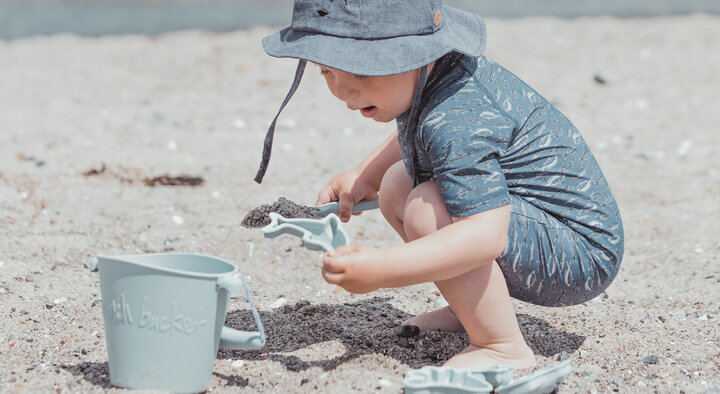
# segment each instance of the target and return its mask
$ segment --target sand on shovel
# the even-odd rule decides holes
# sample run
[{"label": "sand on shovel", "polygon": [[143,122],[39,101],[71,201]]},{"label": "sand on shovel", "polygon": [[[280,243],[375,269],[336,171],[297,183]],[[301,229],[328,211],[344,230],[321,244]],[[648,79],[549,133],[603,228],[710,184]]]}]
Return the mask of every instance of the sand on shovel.
[{"label": "sand on shovel", "polygon": [[317,213],[317,209],[313,207],[303,206],[295,203],[281,196],[277,201],[271,204],[264,204],[250,211],[244,218],[241,223],[244,227],[251,228],[259,228],[271,223],[268,213],[275,212],[286,218],[322,218]]}]

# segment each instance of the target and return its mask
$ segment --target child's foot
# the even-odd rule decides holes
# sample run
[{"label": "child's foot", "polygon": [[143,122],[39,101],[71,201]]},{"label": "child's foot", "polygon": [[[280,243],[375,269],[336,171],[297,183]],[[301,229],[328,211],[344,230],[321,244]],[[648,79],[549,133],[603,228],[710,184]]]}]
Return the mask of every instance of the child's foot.
[{"label": "child's foot", "polygon": [[535,365],[535,356],[531,349],[524,342],[520,347],[513,344],[501,344],[496,346],[483,348],[471,345],[445,362],[444,366],[459,368],[474,367],[486,365],[508,364],[513,365],[516,371],[521,369],[530,368]]},{"label": "child's foot", "polygon": [[435,311],[426,313],[418,316],[413,317],[403,322],[402,325],[408,325],[417,326],[420,332],[438,330],[450,332],[463,332],[464,328],[454,313],[450,309],[448,306]]}]

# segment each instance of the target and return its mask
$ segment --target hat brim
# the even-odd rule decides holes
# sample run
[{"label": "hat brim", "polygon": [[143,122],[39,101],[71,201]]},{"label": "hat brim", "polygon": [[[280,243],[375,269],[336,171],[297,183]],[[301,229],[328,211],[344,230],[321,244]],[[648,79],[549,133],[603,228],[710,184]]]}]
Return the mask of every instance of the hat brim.
[{"label": "hat brim", "polygon": [[392,38],[367,40],[296,31],[290,26],[263,39],[263,47],[268,54],[275,57],[286,57],[306,60],[357,75],[376,76],[398,74],[422,67],[450,52],[455,51],[474,57],[480,56],[484,51],[486,43],[486,30],[485,23],[480,16],[448,6],[443,6],[442,13],[445,25],[435,33],[424,35],[401,36]]}]

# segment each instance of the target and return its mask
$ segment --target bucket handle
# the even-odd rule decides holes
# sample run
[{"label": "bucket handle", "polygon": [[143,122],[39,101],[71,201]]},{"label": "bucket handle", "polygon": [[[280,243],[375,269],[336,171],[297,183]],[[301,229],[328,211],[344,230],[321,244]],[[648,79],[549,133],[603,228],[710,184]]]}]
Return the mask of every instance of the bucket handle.
[{"label": "bucket handle", "polygon": [[218,280],[218,286],[224,288],[234,294],[241,294],[244,292],[249,302],[256,326],[259,330],[254,332],[236,330],[225,326],[222,327],[220,342],[220,348],[232,349],[253,350],[262,348],[266,342],[266,334],[248,287],[240,274],[236,273],[221,276]]}]

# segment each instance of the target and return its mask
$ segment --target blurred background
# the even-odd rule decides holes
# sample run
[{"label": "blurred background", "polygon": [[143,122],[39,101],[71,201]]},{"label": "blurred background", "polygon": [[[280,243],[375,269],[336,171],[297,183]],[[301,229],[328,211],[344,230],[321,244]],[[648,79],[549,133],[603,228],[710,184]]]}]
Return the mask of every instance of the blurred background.
[{"label": "blurred background", "polygon": [[[153,34],[186,29],[201,29],[215,31],[226,31],[258,25],[286,25],[291,18],[292,0],[35,0],[0,0],[0,38],[8,39],[59,33],[71,33],[85,35],[126,34],[130,33]],[[720,1],[716,0],[493,0],[446,0],[445,4],[476,12],[487,17],[516,18],[541,15],[561,17],[602,16],[631,17],[684,14],[700,12],[710,14],[720,14]]]}]

